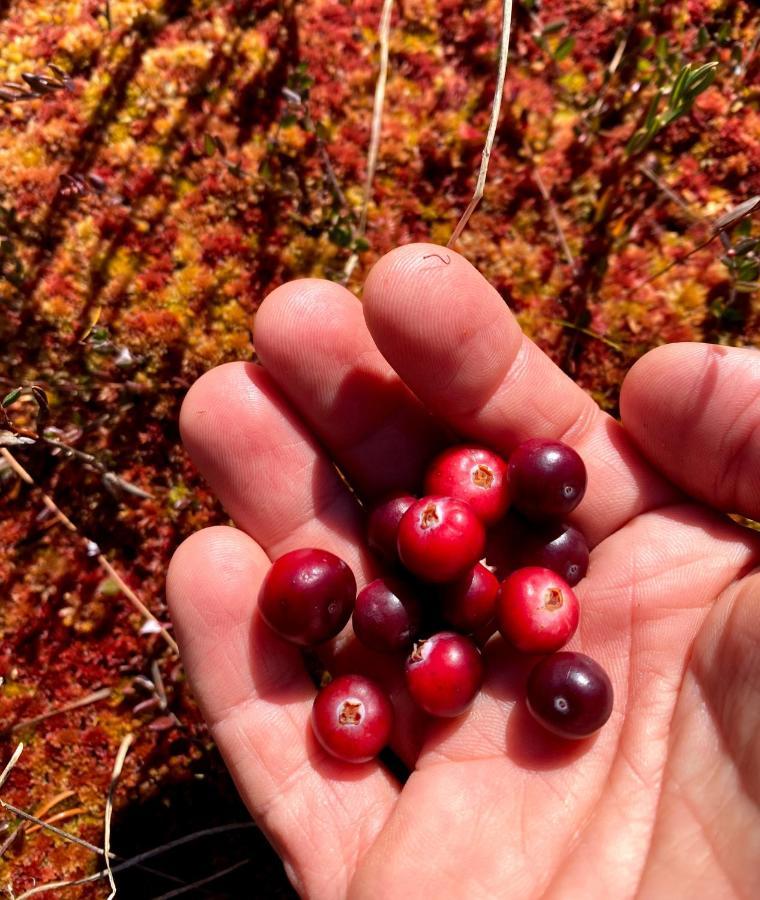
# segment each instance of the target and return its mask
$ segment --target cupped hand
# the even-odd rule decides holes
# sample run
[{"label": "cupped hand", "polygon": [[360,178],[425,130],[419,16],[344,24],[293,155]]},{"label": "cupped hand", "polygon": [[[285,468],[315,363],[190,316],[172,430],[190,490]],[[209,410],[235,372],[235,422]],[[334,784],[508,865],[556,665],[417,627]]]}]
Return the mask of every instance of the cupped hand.
[{"label": "cupped hand", "polygon": [[[465,259],[437,246],[415,244],[393,251],[375,266],[364,288],[363,303],[337,284],[307,279],[282,286],[265,300],[254,323],[259,364],[232,363],[202,376],[185,399],[181,424],[186,447],[240,529],[215,526],[193,535],[178,550],[169,569],[168,594],[183,658],[202,709],[247,806],[281,855],[296,890],[311,898],[631,897],[760,896],[760,598],[757,536],[715,510],[760,516],[760,353],[692,343],[664,346],[636,363],[622,388],[622,426],[610,418],[523,335],[501,297]],[[352,565],[360,584],[376,576],[376,565],[364,546],[361,504],[397,487],[415,490],[429,457],[456,435],[507,452],[523,439],[540,436],[566,440],[584,456],[589,478],[588,492],[572,518],[593,545],[589,575],[578,585],[582,624],[569,647],[590,654],[608,670],[616,692],[612,718],[596,737],[577,743],[552,738],[528,717],[522,696],[527,663],[495,637],[486,648],[487,682],[470,712],[456,720],[432,720],[412,709],[396,664],[359,648],[349,635],[324,648],[323,662],[334,671],[369,670],[390,689],[398,715],[392,748],[413,772],[403,785],[379,761],[352,767],[327,757],[310,734],[309,715],[315,691],[299,652],[269,631],[256,615],[256,593],[272,559],[296,547],[315,546],[333,551]]]}]

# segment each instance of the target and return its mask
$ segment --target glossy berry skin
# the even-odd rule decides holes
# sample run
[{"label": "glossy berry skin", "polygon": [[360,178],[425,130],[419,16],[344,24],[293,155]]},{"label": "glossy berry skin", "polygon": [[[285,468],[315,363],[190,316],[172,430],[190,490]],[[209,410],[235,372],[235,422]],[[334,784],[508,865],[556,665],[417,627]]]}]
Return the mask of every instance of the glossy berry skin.
[{"label": "glossy berry skin", "polygon": [[515,571],[502,583],[496,605],[498,626],[503,637],[521,651],[527,653],[551,653],[564,646],[574,633],[579,622],[579,603],[572,589],[560,576],[548,569],[539,567],[526,567]]},{"label": "glossy berry skin", "polygon": [[329,754],[345,762],[360,763],[373,759],[389,742],[393,725],[393,707],[386,693],[373,681],[361,675],[344,675],[336,678],[318,692],[312,708],[311,721],[314,734],[321,745]]},{"label": "glossy berry skin", "polygon": [[422,607],[412,589],[399,579],[387,577],[373,581],[362,589],[357,596],[352,619],[353,629],[358,639],[366,646],[378,652],[392,654],[409,648],[418,635],[422,619]]},{"label": "glossy berry skin", "polygon": [[584,536],[577,528],[564,524],[546,524],[527,529],[522,535],[520,549],[518,555],[521,566],[539,566],[547,568],[561,575],[570,586],[577,584],[586,574],[589,562],[589,549]]},{"label": "glossy berry skin", "polygon": [[457,630],[468,633],[477,631],[487,625],[495,617],[496,600],[499,590],[499,582],[495,575],[481,563],[477,563],[467,575],[455,582],[443,586],[440,591],[441,611],[443,618]]},{"label": "glossy berry skin", "polygon": [[397,564],[399,560],[397,546],[398,526],[404,514],[417,499],[412,496],[401,491],[387,496],[372,507],[367,522],[367,538],[369,547],[384,561],[391,564]]},{"label": "glossy berry skin", "polygon": [[441,717],[454,717],[460,715],[470,706],[481,687],[484,675],[484,668],[480,652],[471,639],[457,633],[443,631],[417,643],[407,660],[405,670],[407,687],[414,701],[429,714]]},{"label": "glossy berry skin", "polygon": [[543,439],[531,439],[519,445],[509,458],[508,476],[513,507],[530,519],[536,521],[562,518],[571,512],[580,502],[584,495],[586,487],[586,468],[579,454],[569,446],[561,442]]},{"label": "glossy berry skin", "polygon": [[506,460],[487,448],[476,446],[462,445],[448,448],[434,459],[427,471],[424,485],[426,494],[453,497],[466,501],[485,525],[492,525],[505,516],[509,503]]},{"label": "glossy berry skin", "polygon": [[545,658],[537,664],[530,674],[527,685],[527,706],[534,718],[547,729],[560,737],[572,739],[581,739],[589,736],[601,728],[609,718],[613,705],[613,690],[608,675],[598,663],[586,655],[573,652],[561,652]]},{"label": "glossy berry skin", "polygon": [[262,618],[277,634],[289,641],[304,646],[316,645],[337,635],[347,623],[352,611],[356,595],[356,582],[352,571],[345,562],[330,552],[319,549],[299,549],[287,553],[275,561],[265,577],[260,590],[258,603]]},{"label": "glossy berry skin", "polygon": [[453,497],[429,496],[416,501],[403,516],[399,525],[397,545],[400,559],[407,569],[424,581],[442,583],[455,580],[464,576],[485,553],[485,530],[483,524],[468,504]]}]

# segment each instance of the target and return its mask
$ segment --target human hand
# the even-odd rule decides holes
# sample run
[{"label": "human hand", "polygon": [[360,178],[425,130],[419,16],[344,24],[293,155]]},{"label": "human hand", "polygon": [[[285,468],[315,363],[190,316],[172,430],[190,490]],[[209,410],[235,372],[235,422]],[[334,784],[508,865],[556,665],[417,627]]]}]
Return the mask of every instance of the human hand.
[{"label": "human hand", "polygon": [[[757,537],[707,506],[760,518],[760,353],[691,343],[661,347],[638,361],[623,385],[622,429],[524,336],[498,293],[462,257],[433,245],[402,246],[381,260],[369,275],[362,304],[340,285],[308,279],[284,285],[267,298],[256,316],[255,345],[263,366],[236,362],[210,371],[190,390],[182,412],[182,433],[190,454],[241,530],[215,526],[193,535],[177,550],[168,575],[169,601],[186,668],[212,732],[248,807],[281,855],[293,884],[305,896],[317,898],[604,897],[758,896],[760,888],[760,596]],[[376,566],[364,546],[361,508],[333,466],[335,461],[361,499],[373,499],[394,487],[416,489],[425,464],[451,433],[507,452],[523,438],[560,438],[579,450],[588,468],[588,491],[571,520],[584,531],[593,549],[589,574],[576,588],[584,611],[570,646],[599,660],[611,676],[616,695],[612,718],[595,738],[572,744],[546,734],[526,713],[522,696],[527,663],[496,638],[486,647],[487,679],[471,711],[456,720],[433,720],[411,709],[398,666],[341,638],[323,650],[325,667],[345,672],[358,654],[389,687],[397,713],[393,748],[413,772],[403,786],[377,761],[353,767],[327,757],[310,734],[309,717],[315,691],[297,649],[271,633],[256,615],[256,595],[271,560],[296,547],[329,548],[349,563],[361,584],[375,576]]]}]

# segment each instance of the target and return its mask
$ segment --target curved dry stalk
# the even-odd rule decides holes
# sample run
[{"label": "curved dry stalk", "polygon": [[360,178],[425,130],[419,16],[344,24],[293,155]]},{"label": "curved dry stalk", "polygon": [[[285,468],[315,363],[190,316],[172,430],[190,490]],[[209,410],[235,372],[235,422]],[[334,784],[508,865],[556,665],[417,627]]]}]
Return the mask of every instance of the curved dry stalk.
[{"label": "curved dry stalk", "polygon": [[104,843],[103,854],[105,858],[107,876],[111,889],[107,900],[112,900],[116,895],[116,887],[111,866],[110,839],[113,799],[117,783],[122,771],[128,750],[134,740],[134,734],[128,733],[122,740],[118,749],[113,768],[107,796],[104,819]]},{"label": "curved dry stalk", "polygon": [[379,32],[380,48],[380,67],[375,92],[369,151],[363,203],[360,217],[358,233],[362,236],[366,229],[368,210],[374,178],[377,166],[382,124],[382,120],[388,69],[390,34],[390,27],[393,4],[393,0],[384,0],[381,15]]},{"label": "curved dry stalk", "polygon": [[493,146],[501,108],[508,56],[509,41],[511,28],[512,0],[503,0],[502,9],[502,31],[500,45],[497,81],[492,108],[490,123],[482,155],[480,168],[473,197],[457,225],[447,244],[448,248],[453,248],[467,224],[470,218],[483,196],[490,158]]}]

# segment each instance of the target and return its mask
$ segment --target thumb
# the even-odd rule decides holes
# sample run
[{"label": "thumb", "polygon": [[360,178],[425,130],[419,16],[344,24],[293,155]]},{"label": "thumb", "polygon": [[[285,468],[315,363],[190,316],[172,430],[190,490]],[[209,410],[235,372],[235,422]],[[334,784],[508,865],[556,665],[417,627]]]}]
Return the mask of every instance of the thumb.
[{"label": "thumb", "polygon": [[695,343],[681,343],[662,346],[648,353],[635,364],[624,381],[621,396],[621,411],[624,427],[650,462],[691,496],[725,512],[740,513],[751,518],[760,519],[760,352],[752,348],[735,348]]}]

